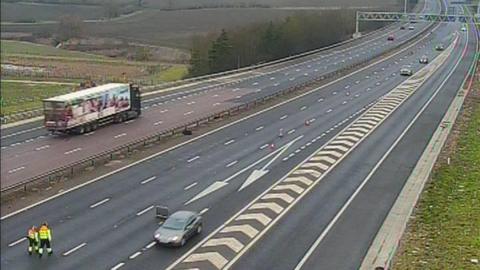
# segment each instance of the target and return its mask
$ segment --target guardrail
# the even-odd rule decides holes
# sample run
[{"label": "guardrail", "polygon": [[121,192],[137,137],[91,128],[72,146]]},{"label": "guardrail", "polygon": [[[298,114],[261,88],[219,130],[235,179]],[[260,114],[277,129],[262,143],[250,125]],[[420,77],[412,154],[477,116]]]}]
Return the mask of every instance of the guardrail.
[{"label": "guardrail", "polygon": [[26,180],[6,187],[2,187],[1,193],[9,192],[19,190],[27,191],[27,186],[43,181],[61,180],[64,176],[68,175],[73,176],[75,172],[91,166],[95,166],[98,162],[108,160],[113,160],[116,155],[129,154],[135,149],[157,142],[185,131],[195,128],[219,118],[229,117],[253,108],[270,100],[299,90],[325,80],[330,79],[338,75],[357,67],[365,64],[382,55],[392,52],[405,44],[415,39],[432,28],[435,24],[432,24],[423,30],[414,35],[402,43],[400,43],[386,51],[380,54],[368,58],[358,63],[347,66],[335,71],[319,76],[308,81],[295,86],[284,89],[273,94],[261,97],[252,101],[246,102],[221,111],[215,112],[204,117],[198,118],[189,122],[181,124],[173,128],[161,131],[155,134],[147,136],[118,147],[103,152],[87,158],[56,169],[46,173],[32,177]]}]

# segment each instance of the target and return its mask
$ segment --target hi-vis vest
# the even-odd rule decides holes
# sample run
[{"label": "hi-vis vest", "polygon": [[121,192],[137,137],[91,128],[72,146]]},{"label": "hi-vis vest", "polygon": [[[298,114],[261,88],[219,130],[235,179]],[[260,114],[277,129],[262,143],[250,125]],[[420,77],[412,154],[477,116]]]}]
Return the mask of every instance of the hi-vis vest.
[{"label": "hi-vis vest", "polygon": [[48,227],[44,226],[42,226],[39,231],[39,238],[42,239],[46,239],[51,240],[51,238],[50,229]]},{"label": "hi-vis vest", "polygon": [[36,233],[35,230],[29,229],[28,234],[28,238],[33,239],[37,238],[35,236]]}]

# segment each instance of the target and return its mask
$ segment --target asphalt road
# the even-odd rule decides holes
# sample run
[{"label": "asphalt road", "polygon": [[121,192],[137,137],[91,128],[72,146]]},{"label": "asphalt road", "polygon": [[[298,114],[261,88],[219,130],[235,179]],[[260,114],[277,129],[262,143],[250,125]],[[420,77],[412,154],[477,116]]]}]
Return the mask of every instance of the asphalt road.
[{"label": "asphalt road", "polygon": [[[19,127],[2,130],[1,172],[2,178],[2,186],[7,186],[54,169],[91,156],[138,139],[218,111],[294,86],[345,66],[360,62],[380,53],[405,40],[426,25],[417,23],[416,30],[412,31],[395,29],[396,40],[392,42],[385,42],[385,35],[391,32],[383,33],[377,38],[368,38],[362,41],[356,41],[350,44],[321,53],[276,66],[264,68],[236,77],[240,78],[217,79],[192,87],[187,87],[176,93],[149,96],[145,98],[143,106],[145,110],[142,117],[126,124],[114,125],[100,129],[84,136],[53,136],[48,134],[34,123]],[[426,8],[436,8],[433,4]],[[217,85],[220,80],[221,86]]]},{"label": "asphalt road", "polygon": [[[415,47],[316,91],[242,121],[166,153],[20,213],[2,220],[1,266],[7,269],[32,269],[36,267],[58,269],[108,269],[117,265],[123,269],[163,269],[189,249],[174,249],[151,246],[152,234],[157,225],[150,205],[167,204],[172,210],[185,208],[204,212],[205,221],[204,236],[212,231],[273,183],[326,142],[370,105],[406,78],[398,76],[398,63],[412,62],[416,71],[421,67],[417,62],[418,56],[428,53],[432,59],[439,54],[431,49],[440,40],[447,43],[452,40],[451,27],[443,26]],[[278,225],[239,260],[236,269],[246,269],[253,264],[263,269],[291,269],[318,235],[358,183],[401,130],[434,89],[425,85],[396,112],[346,159],[319,185],[282,219],[283,226]],[[19,242],[29,224],[48,220],[53,230],[55,254],[49,258],[28,258],[25,242]],[[268,167],[269,173],[242,191],[237,191],[253,168],[265,166],[269,159],[257,161],[302,135],[299,139]],[[464,38],[461,39],[455,53],[428,83],[438,83],[457,58]],[[185,206],[185,204],[215,182],[228,179],[227,185]],[[412,138],[428,138],[429,129],[424,128]],[[432,110],[437,117],[444,108],[439,105]],[[466,72],[460,68],[453,78],[461,78]],[[283,139],[277,136],[279,128],[286,130]],[[380,226],[379,219],[372,218],[373,227]],[[368,239],[357,242],[358,247],[367,245]],[[354,244],[345,237],[345,248]],[[187,246],[192,247],[201,237],[197,237]],[[332,244],[328,248],[341,250],[338,245]],[[273,149],[267,147],[272,141],[277,146]],[[312,120],[309,126],[303,125],[306,119]],[[372,238],[374,229],[370,228],[368,236]],[[250,163],[256,165],[242,172]],[[359,264],[358,255],[352,262]],[[468,61],[462,61],[461,66],[467,66]],[[365,80],[366,75],[376,79]],[[421,152],[421,146],[412,149]],[[350,226],[360,227],[351,221]],[[448,102],[448,94],[443,103]],[[404,162],[414,160],[406,158]]]}]

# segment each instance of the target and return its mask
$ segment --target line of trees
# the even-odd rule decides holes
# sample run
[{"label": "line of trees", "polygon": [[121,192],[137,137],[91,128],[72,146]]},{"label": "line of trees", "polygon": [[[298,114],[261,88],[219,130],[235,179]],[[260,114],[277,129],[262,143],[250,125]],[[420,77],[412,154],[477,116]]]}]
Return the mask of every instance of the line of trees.
[{"label": "line of trees", "polygon": [[[219,33],[212,33],[202,36],[196,36],[192,43],[189,76],[198,76],[242,67],[258,63],[277,59],[326,46],[349,38],[354,31],[355,21],[355,12],[350,10],[311,12],[299,12],[280,21],[256,24],[241,28],[229,30],[223,30]],[[370,28],[377,28],[379,24],[366,26]]]}]

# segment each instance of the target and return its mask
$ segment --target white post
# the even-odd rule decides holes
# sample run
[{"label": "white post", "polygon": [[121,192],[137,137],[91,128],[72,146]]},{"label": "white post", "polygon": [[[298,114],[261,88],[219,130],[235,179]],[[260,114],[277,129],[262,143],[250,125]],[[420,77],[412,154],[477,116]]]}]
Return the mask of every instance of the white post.
[{"label": "white post", "polygon": [[407,4],[408,0],[405,0],[404,3],[404,13],[406,16],[407,12]]}]

